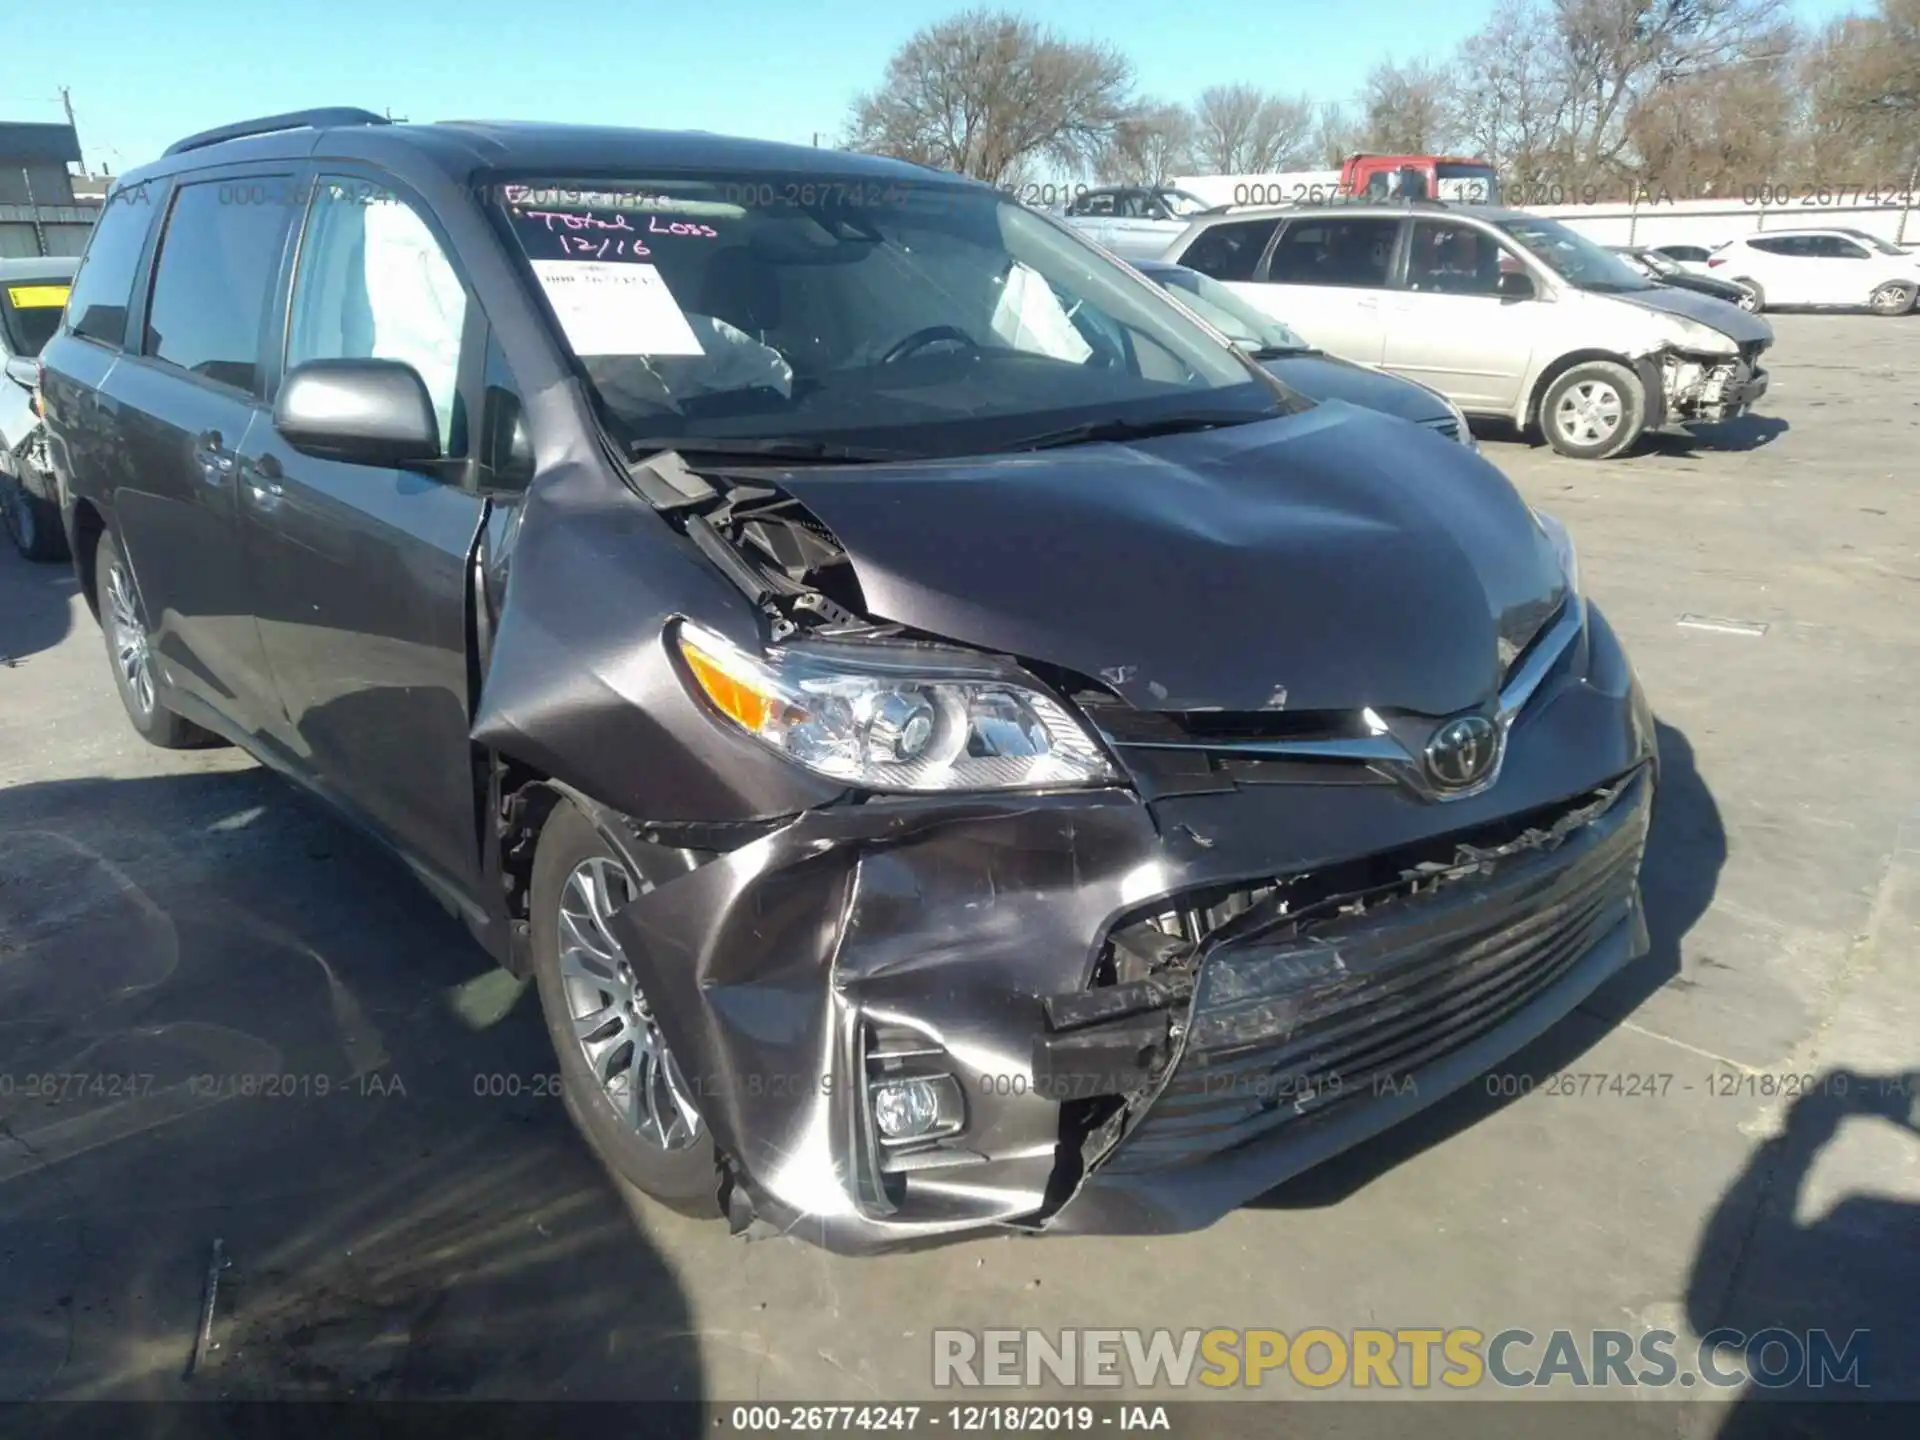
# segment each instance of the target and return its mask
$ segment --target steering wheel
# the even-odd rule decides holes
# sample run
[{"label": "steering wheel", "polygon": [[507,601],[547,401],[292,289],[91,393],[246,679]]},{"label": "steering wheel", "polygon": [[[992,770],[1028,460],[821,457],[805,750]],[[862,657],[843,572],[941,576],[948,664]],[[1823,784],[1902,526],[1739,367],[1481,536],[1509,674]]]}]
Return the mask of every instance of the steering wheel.
[{"label": "steering wheel", "polygon": [[980,347],[966,332],[952,325],[934,325],[912,332],[887,350],[881,358],[881,364],[895,363],[932,344],[943,342],[958,343],[977,353]]}]

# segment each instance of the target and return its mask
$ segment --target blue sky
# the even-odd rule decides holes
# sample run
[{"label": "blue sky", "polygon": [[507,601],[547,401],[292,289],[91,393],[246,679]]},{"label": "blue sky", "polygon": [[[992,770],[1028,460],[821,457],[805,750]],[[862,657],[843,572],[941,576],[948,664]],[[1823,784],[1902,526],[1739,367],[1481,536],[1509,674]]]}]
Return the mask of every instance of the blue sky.
[{"label": "blue sky", "polygon": [[[919,27],[965,8],[964,0],[834,0],[818,6],[739,0],[674,5],[652,0],[559,4],[534,0],[336,0],[280,4],[249,0],[61,0],[38,8],[59,43],[35,50],[36,64],[11,66],[0,120],[57,120],[59,85],[70,87],[89,168],[131,169],[186,133],[239,118],[323,104],[354,104],[412,119],[527,118],[709,130],[807,143],[819,131],[825,144],[839,132],[853,95],[877,81],[891,52]],[[1051,0],[1015,6],[1078,38],[1110,38],[1134,60],[1143,92],[1186,100],[1211,84],[1247,81],[1326,102],[1351,97],[1377,59],[1441,54],[1480,24],[1492,0],[1372,0],[1360,7],[1309,0],[1217,0],[1201,7],[1160,0]],[[1812,21],[1868,4],[1868,0],[1790,0],[1797,14]]]}]

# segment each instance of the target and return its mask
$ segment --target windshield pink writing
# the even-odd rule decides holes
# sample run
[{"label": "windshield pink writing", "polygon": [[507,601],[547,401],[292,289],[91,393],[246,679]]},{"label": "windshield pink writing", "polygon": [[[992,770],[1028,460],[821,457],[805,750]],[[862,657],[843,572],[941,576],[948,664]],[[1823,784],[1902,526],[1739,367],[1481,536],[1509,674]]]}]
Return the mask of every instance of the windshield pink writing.
[{"label": "windshield pink writing", "polygon": [[527,219],[544,220],[547,231],[553,231],[557,220],[569,231],[593,230],[600,231],[633,231],[625,216],[617,216],[611,221],[591,214],[573,214],[543,210],[531,210],[524,212]]},{"label": "windshield pink writing", "polygon": [[651,256],[651,250],[637,238],[630,242],[624,238],[616,240],[613,236],[603,236],[598,239],[580,235],[561,235],[560,239],[563,255],[574,257],[585,256],[600,258],[610,255],[618,257],[631,256],[637,258]]},{"label": "windshield pink writing", "polygon": [[717,238],[717,229],[704,223],[674,221],[663,224],[659,216],[649,216],[648,233],[692,237]]}]

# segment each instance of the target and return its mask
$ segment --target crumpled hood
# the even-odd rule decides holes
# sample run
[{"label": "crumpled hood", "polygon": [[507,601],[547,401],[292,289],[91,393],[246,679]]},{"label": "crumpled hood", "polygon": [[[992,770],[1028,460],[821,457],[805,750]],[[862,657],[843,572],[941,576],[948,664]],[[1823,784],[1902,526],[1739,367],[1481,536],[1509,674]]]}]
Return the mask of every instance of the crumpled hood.
[{"label": "crumpled hood", "polygon": [[1564,584],[1556,559],[1521,498],[1494,466],[1456,442],[1336,401],[1296,415],[1214,431],[987,458],[794,470],[779,481],[845,545],[871,614],[956,641],[1097,676],[1141,709],[1261,709],[1348,710],[1369,704],[1442,715],[1486,702],[1500,683],[1500,621],[1537,606]]},{"label": "crumpled hood", "polygon": [[1612,295],[1603,297],[1697,321],[1722,332],[1739,344],[1762,342],[1770,345],[1775,337],[1770,325],[1762,318],[1742,310],[1737,305],[1698,292],[1663,285],[1647,291]]}]

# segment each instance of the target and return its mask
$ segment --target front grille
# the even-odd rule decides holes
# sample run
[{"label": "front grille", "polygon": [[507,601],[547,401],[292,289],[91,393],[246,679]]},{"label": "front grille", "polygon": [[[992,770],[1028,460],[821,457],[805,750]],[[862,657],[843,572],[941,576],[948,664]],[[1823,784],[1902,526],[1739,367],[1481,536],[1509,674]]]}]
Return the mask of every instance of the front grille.
[{"label": "front grille", "polygon": [[1553,844],[1502,855],[1474,874],[1313,925],[1302,925],[1285,941],[1225,943],[1206,959],[1198,976],[1184,1051],[1161,1093],[1111,1159],[1108,1168],[1139,1171],[1190,1163],[1342,1102],[1377,1096],[1403,1085],[1411,1073],[1501,1023],[1549,986],[1630,912],[1646,832],[1649,783],[1643,774],[1623,786],[1605,809]]}]

